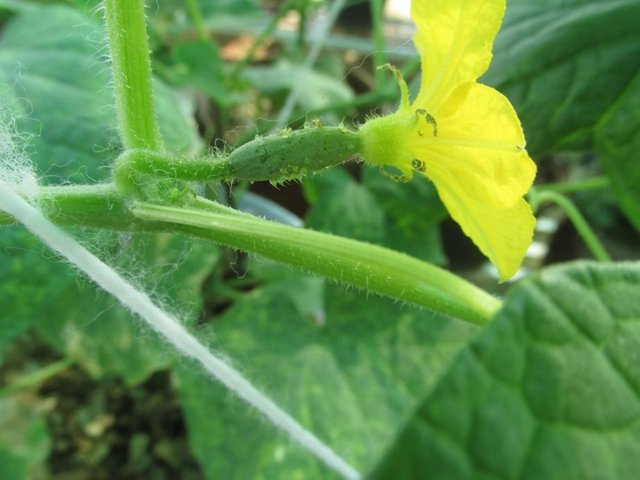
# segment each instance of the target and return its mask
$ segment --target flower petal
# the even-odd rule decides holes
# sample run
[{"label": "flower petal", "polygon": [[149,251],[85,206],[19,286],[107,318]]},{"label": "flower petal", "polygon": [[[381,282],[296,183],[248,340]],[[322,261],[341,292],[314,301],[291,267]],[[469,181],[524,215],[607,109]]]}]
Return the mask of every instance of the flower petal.
[{"label": "flower petal", "polygon": [[519,202],[520,198],[528,191],[535,177],[536,167],[524,149],[525,139],[517,116],[507,98],[492,88],[476,83],[467,83],[456,89],[442,106],[437,117],[437,136],[432,135],[428,125],[418,123],[414,146],[415,156],[425,163],[427,176],[436,167],[442,176],[463,186],[467,196],[492,207],[509,207]]},{"label": "flower petal", "polygon": [[505,281],[516,273],[532,240],[535,221],[531,208],[522,197],[513,205],[509,207],[497,207],[483,202],[468,195],[463,182],[459,182],[447,176],[447,172],[436,169],[430,172],[429,176],[434,183],[442,200],[453,219],[459,224],[466,235],[470,237],[483,254],[488,257],[498,270],[501,281]]},{"label": "flower petal", "polygon": [[487,69],[492,57],[491,51],[494,38],[500,26],[505,8],[505,0],[413,0],[411,6],[411,15],[418,29],[414,41],[422,60],[422,86],[414,105],[432,111],[437,109],[453,90],[463,83],[474,81]]}]

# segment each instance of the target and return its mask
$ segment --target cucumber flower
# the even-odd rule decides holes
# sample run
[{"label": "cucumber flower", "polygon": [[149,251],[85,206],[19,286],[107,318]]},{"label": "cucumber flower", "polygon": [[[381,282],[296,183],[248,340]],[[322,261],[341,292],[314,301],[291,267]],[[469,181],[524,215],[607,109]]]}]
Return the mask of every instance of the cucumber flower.
[{"label": "cucumber flower", "polygon": [[397,111],[387,116],[371,119],[361,126],[359,133],[362,143],[362,156],[367,163],[392,166],[399,171],[398,180],[409,181],[417,171],[431,180],[450,215],[497,268],[501,281],[508,279],[517,271],[532,240],[535,218],[523,196],[529,189],[536,174],[536,166],[525,151],[525,140],[519,120],[510,102],[496,90],[476,82],[489,66],[493,41],[501,22],[505,8],[505,0],[412,0],[411,15],[418,29],[413,40],[422,59],[421,88],[415,100],[410,104],[407,86],[398,71],[391,67],[400,85],[401,103]]}]

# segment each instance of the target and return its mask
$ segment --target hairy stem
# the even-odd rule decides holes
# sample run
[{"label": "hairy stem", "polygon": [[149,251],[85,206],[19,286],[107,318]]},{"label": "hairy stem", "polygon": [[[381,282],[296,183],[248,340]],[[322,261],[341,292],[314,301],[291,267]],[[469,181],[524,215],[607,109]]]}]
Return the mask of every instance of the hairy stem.
[{"label": "hairy stem", "polygon": [[[378,246],[314,231],[290,227],[243,214],[238,214],[235,210],[199,198],[197,208],[179,208],[140,202],[134,205],[131,211],[141,220],[182,226],[181,231],[210,239],[227,246],[256,254],[319,274],[403,301],[409,302],[479,325],[487,324],[491,320],[501,304],[496,298],[453,274],[404,254]],[[204,209],[204,203],[208,203],[210,208]]]},{"label": "hairy stem", "polygon": [[112,68],[116,103],[120,134],[125,148],[143,148],[158,151],[163,150],[161,137],[155,114],[152,91],[151,71],[148,42],[144,12],[144,0],[105,0],[104,5]]},{"label": "hairy stem", "polygon": [[[114,231],[166,231],[202,237],[230,247],[256,254],[402,301],[412,303],[478,325],[488,324],[502,303],[486,292],[453,274],[404,254],[375,245],[318,232],[283,225],[261,219],[200,197],[193,197],[187,207],[167,206],[148,203],[133,203],[130,210],[127,201],[113,184],[92,186],[44,187],[38,199],[39,207],[48,218],[58,225],[71,225],[106,229]],[[0,224],[14,223],[12,216],[0,217]]]}]

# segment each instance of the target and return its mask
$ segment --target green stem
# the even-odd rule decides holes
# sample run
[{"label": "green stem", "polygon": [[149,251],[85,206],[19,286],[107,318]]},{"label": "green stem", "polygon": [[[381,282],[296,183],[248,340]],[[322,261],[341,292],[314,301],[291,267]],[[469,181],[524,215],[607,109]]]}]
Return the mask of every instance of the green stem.
[{"label": "green stem", "polygon": [[[141,222],[134,217],[129,210],[125,200],[118,191],[115,184],[100,184],[88,186],[68,186],[40,187],[37,199],[37,205],[46,217],[58,225],[65,226],[79,226],[121,231],[130,231],[142,229]],[[15,221],[13,217],[0,212],[0,225],[14,225]]]},{"label": "green stem", "polygon": [[143,0],[105,0],[104,7],[111,59],[115,94],[120,134],[125,148],[143,148],[158,151],[163,151],[161,136],[156,118],[153,100],[149,48],[145,21]]},{"label": "green stem", "polygon": [[201,9],[198,0],[186,0],[187,6],[188,11],[197,33],[199,39],[205,41],[209,41],[209,34],[205,24]]},{"label": "green stem", "polygon": [[153,181],[162,178],[187,181],[223,181],[245,180],[254,181],[265,180],[280,182],[300,177],[343,162],[357,155],[360,151],[360,140],[357,134],[340,127],[317,127],[260,137],[240,147],[224,158],[204,157],[193,159],[184,158],[174,154],[160,153],[147,150],[128,150],[117,159],[114,171],[114,180],[123,193],[144,198],[153,198],[157,186]]},{"label": "green stem", "polygon": [[37,387],[49,379],[68,369],[74,362],[69,359],[64,359],[48,365],[32,373],[26,375],[20,378],[16,381],[5,387],[0,390],[0,398],[17,392],[26,389]]},{"label": "green stem", "polygon": [[559,193],[551,191],[539,191],[537,187],[529,192],[529,199],[533,210],[537,211],[541,204],[545,202],[551,202],[557,204],[564,212],[572,223],[595,258],[600,261],[611,261],[611,258],[596,235],[574,203],[565,196]]},{"label": "green stem", "polygon": [[605,176],[598,176],[580,180],[578,180],[548,184],[536,186],[536,191],[541,192],[571,193],[595,190],[607,188],[610,184],[609,179]]},{"label": "green stem", "polygon": [[165,222],[171,225],[182,225],[181,231],[213,240],[229,247],[253,253],[403,301],[409,302],[479,325],[485,325],[491,320],[501,304],[496,298],[453,274],[427,263],[415,259],[407,255],[378,246],[314,231],[290,227],[243,214],[239,215],[232,209],[200,199],[199,203],[206,202],[210,204],[210,209],[179,208],[146,203],[135,203],[131,210],[139,219],[152,222]]},{"label": "green stem", "polygon": [[370,4],[374,39],[374,51],[373,55],[375,76],[376,84],[375,82],[376,89],[383,88],[386,81],[386,74],[378,68],[386,63],[385,47],[385,43],[383,27],[383,10],[384,2],[381,0],[371,0]]},{"label": "green stem", "polygon": [[[100,228],[115,231],[165,231],[194,235],[216,241],[224,245],[257,254],[406,302],[410,302],[479,325],[487,324],[501,305],[500,301],[478,288],[451,273],[403,254],[381,247],[332,235],[286,226],[263,220],[200,197],[193,198],[188,208],[163,206],[145,203],[134,204],[133,209],[129,211],[127,201],[113,184],[90,186],[43,187],[37,200],[44,214],[57,225]],[[0,217],[0,224],[14,224],[12,217]]]}]

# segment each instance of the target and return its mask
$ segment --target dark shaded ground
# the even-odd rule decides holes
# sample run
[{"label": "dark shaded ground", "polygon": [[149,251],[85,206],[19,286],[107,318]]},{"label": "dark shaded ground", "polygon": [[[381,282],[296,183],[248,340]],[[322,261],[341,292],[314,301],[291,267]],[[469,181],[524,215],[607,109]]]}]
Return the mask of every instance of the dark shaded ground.
[{"label": "dark shaded ground", "polygon": [[[109,479],[132,480],[136,479],[164,480],[177,479],[200,480],[205,478],[189,450],[185,428],[179,404],[170,383],[168,372],[158,372],[140,386],[128,387],[118,379],[93,380],[78,367],[72,366],[48,380],[31,392],[34,402],[42,401],[46,406],[46,418],[52,443],[51,451],[46,467],[49,473],[48,478],[56,480],[92,480]],[[33,334],[29,334],[7,350],[1,374],[2,383],[24,371],[27,361],[32,368],[36,362],[44,366],[59,359]]]}]

